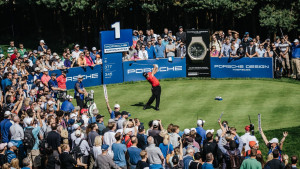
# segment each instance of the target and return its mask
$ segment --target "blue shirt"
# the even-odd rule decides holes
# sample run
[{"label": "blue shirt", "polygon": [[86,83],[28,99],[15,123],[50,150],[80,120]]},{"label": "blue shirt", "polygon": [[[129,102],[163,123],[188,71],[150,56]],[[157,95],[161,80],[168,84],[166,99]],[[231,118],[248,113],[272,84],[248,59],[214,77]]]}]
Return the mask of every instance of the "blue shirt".
[{"label": "blue shirt", "polygon": [[[32,149],[33,150],[38,150],[39,148],[39,142],[38,135],[40,131],[41,127],[40,129],[40,126],[36,126],[38,127],[35,127],[32,131],[35,141],[35,143]],[[27,127],[24,129],[24,131],[28,128],[34,128],[31,126]]]},{"label": "blue shirt", "polygon": [[189,156],[185,156],[187,157],[183,158],[183,162],[184,166],[183,169],[189,169],[190,162],[193,161],[193,157]]},{"label": "blue shirt", "polygon": [[90,118],[89,118],[88,122],[89,124],[94,123],[96,123],[96,117],[94,116]]},{"label": "blue shirt", "polygon": [[202,165],[202,169],[214,169],[213,164],[205,163]]},{"label": "blue shirt", "polygon": [[68,59],[67,58],[64,62],[64,66],[69,68],[70,66],[71,68],[72,63],[73,62]]},{"label": "blue shirt", "polygon": [[165,46],[163,45],[159,46],[161,45],[156,45],[155,47],[156,53],[156,55],[157,53],[156,58],[163,58],[166,56],[164,54],[165,50]]},{"label": "blue shirt", "polygon": [[202,137],[201,144],[203,144],[203,142],[206,138],[206,130],[205,130],[201,127],[197,127],[196,130],[198,134]]},{"label": "blue shirt", "polygon": [[130,164],[134,165],[138,164],[136,163],[141,160],[141,156],[140,155],[141,149],[134,146],[132,146],[128,148],[128,152],[130,159]]},{"label": "blue shirt", "polygon": [[[43,52],[44,52],[42,46],[38,46],[38,51]],[[44,45],[44,49],[46,49],[47,51],[48,47],[47,45],[46,45]]]},{"label": "blue shirt", "polygon": [[114,154],[113,160],[117,165],[121,167],[126,166],[125,151],[126,153],[127,149],[125,145],[120,143],[114,143],[112,146],[112,150]]},{"label": "blue shirt", "polygon": [[2,89],[5,94],[5,88],[10,85],[12,85],[12,81],[10,79],[6,78],[7,79],[2,80],[1,84],[2,82],[1,86],[2,84]]},{"label": "blue shirt", "polygon": [[295,44],[292,44],[292,58],[300,58],[300,45],[299,43],[296,47]]},{"label": "blue shirt", "polygon": [[58,84],[56,80],[49,79],[51,80],[48,81],[48,85],[51,92],[54,93],[53,97],[56,98],[57,96],[57,91],[52,89],[52,87],[53,87],[57,88],[58,86]]},{"label": "blue shirt", "polygon": [[0,125],[1,129],[2,141],[4,143],[8,143],[9,141],[9,130],[12,125],[12,124],[9,119],[5,119],[1,121]]},{"label": "blue shirt", "polygon": [[63,102],[61,106],[61,110],[68,112],[72,112],[75,108],[73,104],[67,100]]},{"label": "blue shirt", "polygon": [[7,159],[8,163],[12,163],[11,162],[12,159],[17,158],[15,153],[12,151],[11,150],[7,150],[6,155],[7,155]]},{"label": "blue shirt", "polygon": [[170,42],[163,40],[162,42],[163,47],[164,46],[165,46]]},{"label": "blue shirt", "polygon": [[[167,145],[163,145],[165,144],[161,143],[160,142],[159,147],[161,150],[163,154],[164,158],[166,158],[167,154],[171,154],[172,150],[173,152],[173,148],[172,144],[169,144],[169,146]],[[169,151],[168,149],[169,147]]]},{"label": "blue shirt", "polygon": [[156,57],[156,52],[154,46],[151,46],[149,49],[148,46],[145,47],[147,48],[145,48],[148,54],[148,59],[154,59],[154,54]]},{"label": "blue shirt", "polygon": [[110,115],[111,119],[115,119],[115,112],[113,110]]},{"label": "blue shirt", "polygon": [[90,52],[90,56],[95,64],[96,56],[98,54],[99,54],[97,51],[95,55],[93,52]]}]

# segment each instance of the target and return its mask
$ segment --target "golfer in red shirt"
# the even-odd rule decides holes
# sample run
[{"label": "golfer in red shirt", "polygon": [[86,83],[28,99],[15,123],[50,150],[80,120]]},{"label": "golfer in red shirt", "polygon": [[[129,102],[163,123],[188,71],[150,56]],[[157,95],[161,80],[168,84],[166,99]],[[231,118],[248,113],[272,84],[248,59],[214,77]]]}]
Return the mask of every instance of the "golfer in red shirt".
[{"label": "golfer in red shirt", "polygon": [[147,103],[144,107],[143,109],[145,110],[146,109],[152,104],[155,99],[156,99],[156,103],[155,110],[159,111],[160,98],[161,92],[161,88],[160,84],[158,80],[154,75],[156,74],[158,70],[158,66],[157,65],[153,65],[154,67],[152,71],[153,72],[144,72],[143,75],[149,82],[152,86],[151,91],[152,91],[152,95]]},{"label": "golfer in red shirt", "polygon": [[62,70],[62,74],[56,79],[58,84],[58,87],[62,89],[66,89],[66,75],[67,71],[66,70]]}]

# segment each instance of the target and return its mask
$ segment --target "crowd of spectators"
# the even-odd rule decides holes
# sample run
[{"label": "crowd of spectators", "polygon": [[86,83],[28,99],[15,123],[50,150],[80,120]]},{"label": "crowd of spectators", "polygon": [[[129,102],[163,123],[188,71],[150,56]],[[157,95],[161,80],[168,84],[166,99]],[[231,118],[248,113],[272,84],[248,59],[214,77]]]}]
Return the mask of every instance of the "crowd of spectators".
[{"label": "crowd of spectators", "polygon": [[[102,63],[100,52],[95,46],[90,51],[85,46],[82,51],[77,43],[72,51],[66,48],[61,56],[54,52],[46,45],[45,41],[41,40],[36,50],[26,50],[23,44],[19,44],[19,48],[15,47],[14,41],[11,41],[5,57],[3,53],[0,54],[0,79],[1,83],[0,94],[0,106],[1,110],[0,117],[1,140],[0,149],[0,169],[40,168],[53,169],[93,168],[97,169],[122,168],[140,169],[145,168],[182,168],[186,169],[239,168],[259,168],[274,169],[287,167],[295,168],[298,160],[296,156],[291,157],[292,164],[286,163],[288,156],[282,153],[284,141],[288,134],[284,132],[281,141],[274,137],[270,142],[261,130],[261,134],[268,149],[268,159],[265,163],[256,138],[251,131],[251,126],[245,126],[245,135],[239,136],[234,127],[229,127],[227,121],[219,122],[220,128],[215,135],[214,130],[204,130],[205,120],[196,120],[195,128],[181,130],[179,126],[174,124],[163,126],[160,120],[151,120],[146,127],[138,118],[130,118],[128,112],[120,110],[120,105],[116,104],[112,110],[107,99],[107,106],[110,117],[107,124],[104,124],[104,116],[99,114],[97,109],[90,111],[85,105],[77,100],[77,107],[71,102],[74,97],[83,100],[87,93],[81,84],[82,76],[78,76],[78,87],[74,96],[68,95],[64,98],[58,98],[59,92],[66,92],[66,69],[79,66],[94,66]],[[186,35],[181,26],[175,36],[166,28],[161,36],[154,33],[152,29],[148,30],[144,36],[142,31],[133,31],[133,44],[128,52],[124,52],[124,60],[156,59],[170,57],[179,57],[184,58],[186,53]],[[247,32],[244,39],[239,40],[237,31],[234,35],[234,46],[231,38],[224,38],[224,34],[219,32],[212,37],[211,47],[213,56],[220,57],[233,56],[232,50],[236,48],[236,43],[241,44],[237,48],[243,48],[243,44],[248,44]],[[248,57],[273,55],[258,53],[262,48],[256,50],[253,40],[249,40],[249,46],[245,46],[245,52]],[[284,50],[289,50],[289,46],[299,48],[297,40],[291,45],[286,36],[277,45],[280,49],[285,47],[282,43],[287,43]],[[53,72],[50,76],[48,72],[59,68],[63,72],[59,77]],[[29,74],[33,76],[34,83],[30,88],[27,83]],[[257,35],[255,43],[262,44]],[[270,41],[266,41],[263,46],[270,45]]]},{"label": "crowd of spectators", "polygon": [[252,38],[249,33],[250,32],[245,32],[241,40],[239,32],[232,30],[228,30],[227,36],[223,31],[218,31],[214,33],[211,37],[210,48],[210,56],[222,58],[223,57],[240,58],[244,57],[253,58],[253,57],[260,58],[273,58],[274,68],[277,73],[275,75],[280,77],[282,76],[291,77],[295,79],[300,79],[300,50],[299,39],[295,39],[292,44],[289,39],[288,35],[284,35],[281,37],[277,36],[274,42],[271,41],[271,39],[261,40],[259,34]]}]

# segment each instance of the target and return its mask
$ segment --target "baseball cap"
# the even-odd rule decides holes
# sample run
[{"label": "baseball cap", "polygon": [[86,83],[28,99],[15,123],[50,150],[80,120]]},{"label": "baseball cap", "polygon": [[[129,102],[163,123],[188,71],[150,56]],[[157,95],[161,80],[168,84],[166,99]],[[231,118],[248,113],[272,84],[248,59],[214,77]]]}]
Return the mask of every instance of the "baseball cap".
[{"label": "baseball cap", "polygon": [[49,70],[45,68],[44,67],[43,72],[47,72]]},{"label": "baseball cap", "polygon": [[119,104],[115,104],[114,107],[115,108],[120,108],[120,105]]},{"label": "baseball cap", "polygon": [[159,125],[157,124],[159,124],[157,120],[154,120],[153,122],[153,126],[155,126],[155,127]]},{"label": "baseball cap", "polygon": [[96,117],[96,119],[98,119],[104,117],[106,117],[100,114],[99,113]]},{"label": "baseball cap", "polygon": [[273,138],[268,142],[273,143],[279,143],[279,140],[277,138]]},{"label": "baseball cap", "polygon": [[88,49],[85,45],[83,48],[84,50],[88,50]]},{"label": "baseball cap", "polygon": [[14,146],[18,147],[16,146],[19,145],[14,142],[10,142],[7,144],[8,148],[10,148]]},{"label": "baseball cap", "polygon": [[69,95],[67,95],[66,98],[69,99],[73,99],[73,96]]},{"label": "baseball cap", "polygon": [[33,53],[37,53],[37,50],[33,50]]},{"label": "baseball cap", "polygon": [[22,121],[27,125],[30,125],[33,119],[31,118],[26,118]]},{"label": "baseball cap", "polygon": [[245,126],[245,130],[248,131],[250,131],[250,125],[246,125],[248,126]]},{"label": "baseball cap", "polygon": [[195,128],[191,128],[190,131],[196,131],[196,129]]},{"label": "baseball cap", "polygon": [[51,76],[56,76],[58,74],[54,73],[51,73]]},{"label": "baseball cap", "polygon": [[138,130],[144,130],[144,126],[143,125],[139,125],[141,126],[138,126]]},{"label": "baseball cap", "polygon": [[73,127],[74,129],[78,129],[79,125],[78,124],[74,124]]},{"label": "baseball cap", "polygon": [[74,113],[71,113],[70,116],[71,119],[75,117],[76,117],[78,116]]},{"label": "baseball cap", "polygon": [[249,144],[250,148],[254,147],[257,143],[255,142],[257,141],[249,141]]},{"label": "baseball cap", "polygon": [[5,117],[10,115],[13,114],[9,111],[5,111],[4,115]]},{"label": "baseball cap", "polygon": [[203,125],[205,122],[205,120],[201,120],[201,119],[197,121],[198,126],[199,125]]},{"label": "baseball cap", "polygon": [[96,47],[92,47],[93,52],[95,50],[97,50]]},{"label": "baseball cap", "polygon": [[104,143],[101,147],[102,150],[107,150],[109,147],[109,145],[105,144]]},{"label": "baseball cap", "polygon": [[23,58],[27,58],[28,56],[27,55],[23,55]]},{"label": "baseball cap", "polygon": [[172,31],[170,30],[167,32],[172,33]]},{"label": "baseball cap", "polygon": [[4,54],[0,54],[1,59],[3,56],[4,58]]},{"label": "baseball cap", "polygon": [[51,100],[49,100],[48,103],[50,105],[55,104],[53,103],[56,103]]},{"label": "baseball cap", "polygon": [[245,35],[248,35],[249,33],[250,32],[245,32]]},{"label": "baseball cap", "polygon": [[53,106],[52,108],[51,106],[49,109],[50,112],[53,112],[54,110]]},{"label": "baseball cap", "polygon": [[45,45],[45,41],[44,40],[40,40],[40,43],[44,43]]},{"label": "baseball cap", "polygon": [[125,130],[124,128],[124,133],[127,134],[132,131],[130,128],[126,128]]},{"label": "baseball cap", "polygon": [[171,37],[170,39],[169,37],[168,41],[172,41]]},{"label": "baseball cap", "polygon": [[184,129],[184,133],[185,135],[189,135],[190,133],[190,129]]},{"label": "baseball cap", "polygon": [[77,137],[81,135],[81,131],[80,130],[76,130],[75,132],[75,136],[77,136]]},{"label": "baseball cap", "polygon": [[213,134],[214,133],[214,129],[210,129],[212,130],[206,130],[206,134],[209,133]]},{"label": "baseball cap", "polygon": [[179,30],[181,28],[183,28],[183,26],[179,26]]},{"label": "baseball cap", "polygon": [[144,72],[143,75],[145,77],[149,74],[146,72]]},{"label": "baseball cap", "polygon": [[7,143],[1,143],[0,146],[0,150],[3,150],[7,145]]},{"label": "baseball cap", "polygon": [[41,51],[40,56],[46,55],[42,52]]},{"label": "baseball cap", "polygon": [[294,42],[295,43],[299,42],[299,40],[297,39],[295,39]]},{"label": "baseball cap", "polygon": [[76,43],[75,47],[79,47],[81,45],[77,44]]},{"label": "baseball cap", "polygon": [[54,51],[53,56],[57,56],[59,55],[55,52]]},{"label": "baseball cap", "polygon": [[108,123],[115,123],[115,120],[114,119],[110,119],[109,118]]},{"label": "baseball cap", "polygon": [[82,108],[81,110],[81,114],[82,114],[89,111],[88,110],[87,108]]},{"label": "baseball cap", "polygon": [[165,35],[164,34],[164,38],[167,38],[169,36]]},{"label": "baseball cap", "polygon": [[78,75],[77,79],[78,78],[79,79],[83,79],[83,76],[82,75]]},{"label": "baseball cap", "polygon": [[117,116],[121,115],[121,113],[117,111],[116,113],[115,111],[115,117],[117,117]]}]

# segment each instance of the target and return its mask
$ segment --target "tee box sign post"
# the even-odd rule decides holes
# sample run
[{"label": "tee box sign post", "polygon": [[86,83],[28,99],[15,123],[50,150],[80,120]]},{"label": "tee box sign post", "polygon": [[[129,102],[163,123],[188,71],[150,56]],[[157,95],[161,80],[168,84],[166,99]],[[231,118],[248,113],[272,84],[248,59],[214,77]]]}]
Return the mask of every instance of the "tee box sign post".
[{"label": "tee box sign post", "polygon": [[100,39],[100,48],[102,53],[103,73],[103,84],[123,83],[123,69],[122,56],[122,52],[128,51],[130,46],[132,45],[132,30],[130,29],[120,29],[120,21],[115,23],[110,26],[115,30],[107,31],[102,31],[99,33]]}]

